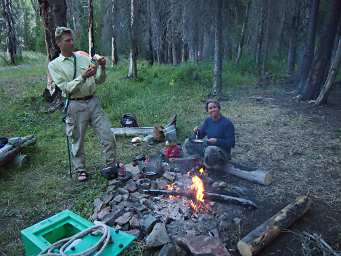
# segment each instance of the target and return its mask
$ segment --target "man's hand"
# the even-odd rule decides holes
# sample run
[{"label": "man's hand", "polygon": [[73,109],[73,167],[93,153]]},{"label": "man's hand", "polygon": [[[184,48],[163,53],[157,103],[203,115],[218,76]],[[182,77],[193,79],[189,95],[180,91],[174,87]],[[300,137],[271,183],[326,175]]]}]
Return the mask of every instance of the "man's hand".
[{"label": "man's hand", "polygon": [[88,78],[92,76],[96,75],[97,70],[96,66],[92,66],[88,67],[82,74],[83,79],[84,78]]},{"label": "man's hand", "polygon": [[98,65],[102,66],[103,68],[106,64],[106,60],[105,57],[102,57],[97,60]]},{"label": "man's hand", "polygon": [[217,143],[217,139],[215,138],[211,138],[207,140],[209,144],[216,144]]}]

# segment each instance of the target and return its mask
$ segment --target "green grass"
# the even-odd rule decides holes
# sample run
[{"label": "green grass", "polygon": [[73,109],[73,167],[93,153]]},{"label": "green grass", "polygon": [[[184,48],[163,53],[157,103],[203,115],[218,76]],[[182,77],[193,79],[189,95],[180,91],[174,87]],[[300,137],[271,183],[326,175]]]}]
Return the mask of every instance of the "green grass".
[{"label": "green grass", "polygon": [[[23,250],[19,237],[20,230],[64,209],[68,208],[85,217],[89,217],[92,212],[92,204],[94,199],[102,194],[106,186],[106,180],[99,175],[97,170],[102,166],[103,162],[99,143],[93,132],[89,131],[86,138],[86,146],[87,164],[92,174],[89,182],[81,184],[69,178],[68,173],[68,164],[64,130],[60,112],[46,114],[42,111],[46,107],[41,95],[46,83],[45,78],[46,64],[42,55],[31,53],[24,57],[24,63],[16,67],[6,66],[0,67],[0,106],[2,110],[0,117],[0,135],[9,137],[35,134],[38,140],[37,145],[27,148],[24,152],[30,157],[29,164],[21,168],[16,168],[8,166],[0,170],[0,191],[1,195],[0,210],[0,251],[8,255],[23,255]],[[127,69],[127,63],[123,63],[113,69],[108,66],[108,78],[105,84],[99,86],[97,94],[105,111],[115,127],[119,126],[119,120],[123,113],[130,112],[136,114],[140,126],[150,126],[157,123],[163,124],[167,122],[174,113],[178,113],[180,139],[184,138],[191,130],[206,115],[203,111],[203,102],[207,97],[211,88],[212,74],[210,63],[190,64],[184,64],[176,67],[163,65],[149,66],[144,62],[140,62],[138,67],[139,71],[139,79],[135,81],[126,79]],[[255,81],[255,77],[252,72],[252,68],[244,64],[244,68],[236,67],[227,63],[224,67],[224,91],[227,95],[231,90],[241,84],[249,84]],[[132,157],[144,149],[131,146],[128,138],[118,138],[118,154],[120,159],[126,162],[130,162]],[[139,251],[139,245],[132,251]]]},{"label": "green grass", "polygon": [[[47,57],[41,53],[37,52],[28,51],[24,51],[21,56],[17,56],[16,61],[16,65],[25,64],[30,64],[41,63],[42,60],[47,59]],[[0,53],[0,67],[3,66],[11,66],[9,56],[8,57],[6,53]]]}]

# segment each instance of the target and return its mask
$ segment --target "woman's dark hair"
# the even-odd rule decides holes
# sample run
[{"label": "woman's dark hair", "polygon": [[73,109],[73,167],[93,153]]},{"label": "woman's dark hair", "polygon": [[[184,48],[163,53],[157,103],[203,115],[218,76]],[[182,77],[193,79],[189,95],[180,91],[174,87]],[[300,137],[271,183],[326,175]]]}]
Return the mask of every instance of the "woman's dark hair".
[{"label": "woman's dark hair", "polygon": [[216,106],[217,104],[217,106],[220,111],[221,108],[220,103],[216,100],[212,99],[208,99],[205,104],[205,109],[207,113],[208,111],[208,106],[210,103],[214,103]]}]

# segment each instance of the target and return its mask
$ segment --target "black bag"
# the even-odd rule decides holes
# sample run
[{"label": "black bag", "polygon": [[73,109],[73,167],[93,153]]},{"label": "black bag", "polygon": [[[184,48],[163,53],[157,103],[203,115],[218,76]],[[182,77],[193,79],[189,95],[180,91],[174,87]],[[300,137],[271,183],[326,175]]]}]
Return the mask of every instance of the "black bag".
[{"label": "black bag", "polygon": [[4,137],[0,137],[0,148],[4,147],[8,142],[8,138]]},{"label": "black bag", "polygon": [[122,127],[138,127],[137,119],[136,118],[133,114],[129,113],[125,113],[127,114],[123,114],[123,116],[121,118],[120,122]]}]

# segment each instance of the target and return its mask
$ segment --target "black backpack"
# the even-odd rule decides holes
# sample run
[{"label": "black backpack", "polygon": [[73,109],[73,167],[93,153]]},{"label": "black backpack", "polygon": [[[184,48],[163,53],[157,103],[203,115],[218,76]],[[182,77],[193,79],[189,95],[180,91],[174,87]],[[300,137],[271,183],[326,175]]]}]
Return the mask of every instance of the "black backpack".
[{"label": "black backpack", "polygon": [[120,122],[122,127],[138,127],[137,119],[136,118],[133,114],[129,113],[125,113],[127,114],[123,114],[123,116],[121,118]]}]

